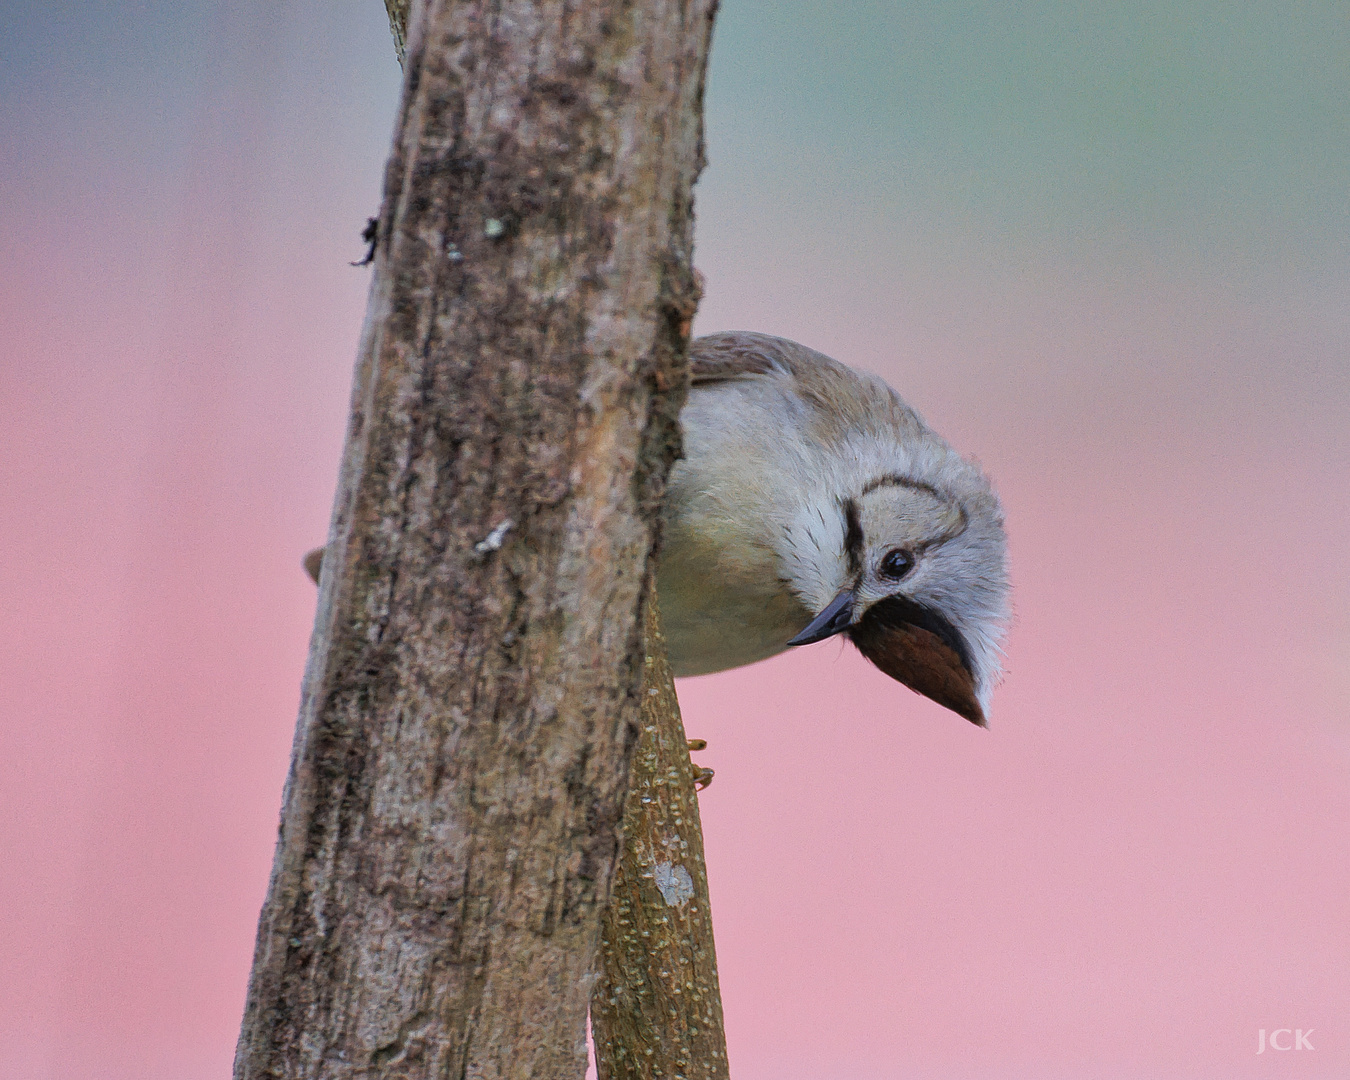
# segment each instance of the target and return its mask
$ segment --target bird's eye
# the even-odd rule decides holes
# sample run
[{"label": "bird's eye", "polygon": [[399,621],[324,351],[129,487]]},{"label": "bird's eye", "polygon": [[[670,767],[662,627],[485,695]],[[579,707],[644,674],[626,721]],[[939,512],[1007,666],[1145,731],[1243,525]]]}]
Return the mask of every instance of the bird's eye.
[{"label": "bird's eye", "polygon": [[915,564],[914,556],[910,552],[903,549],[893,549],[886,554],[881,561],[879,568],[881,575],[894,580],[899,580],[905,577],[913,568]]}]

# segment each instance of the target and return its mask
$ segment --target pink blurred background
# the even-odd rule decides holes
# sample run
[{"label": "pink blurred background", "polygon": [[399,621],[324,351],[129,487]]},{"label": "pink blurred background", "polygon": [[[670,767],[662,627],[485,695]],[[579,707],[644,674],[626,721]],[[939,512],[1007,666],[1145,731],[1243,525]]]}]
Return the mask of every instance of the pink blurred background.
[{"label": "pink blurred background", "polygon": [[[718,778],[702,800],[733,1072],[739,1080],[1345,1077],[1350,1066],[1350,294],[1347,24],[1335,5],[1141,5],[1112,15],[1089,5],[830,5],[729,0],[720,19],[709,98],[710,168],[699,188],[699,264],[710,284],[697,329],[750,328],[782,333],[887,376],[942,432],[991,471],[1009,512],[1017,613],[990,731],[980,731],[903,690],[835,643],[681,686],[687,726]],[[17,1080],[195,1080],[228,1075],[268,867],[315,597],[298,558],[325,536],[366,283],[357,233],[375,209],[399,82],[382,10],[367,0],[170,4],[6,5],[0,76],[3,427],[0,431],[0,671],[0,1076]],[[1313,1051],[1257,1053],[1259,1029],[1310,1028]]]}]

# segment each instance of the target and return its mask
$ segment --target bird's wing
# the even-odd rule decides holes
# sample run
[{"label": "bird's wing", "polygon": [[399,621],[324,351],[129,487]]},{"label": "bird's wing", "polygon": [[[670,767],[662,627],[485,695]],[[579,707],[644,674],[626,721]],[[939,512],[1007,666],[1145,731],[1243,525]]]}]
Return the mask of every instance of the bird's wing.
[{"label": "bird's wing", "polygon": [[696,386],[705,385],[757,376],[790,373],[790,364],[782,346],[794,344],[782,339],[763,334],[745,331],[726,331],[698,338],[691,342],[690,349],[691,384]]},{"label": "bird's wing", "polygon": [[749,331],[723,331],[695,339],[690,346],[691,386],[700,387],[750,379],[783,380],[795,401],[809,409],[814,419],[814,437],[828,443],[843,438],[851,431],[886,432],[891,438],[919,438],[928,433],[921,419],[881,378],[854,370],[817,351],[787,339]]}]

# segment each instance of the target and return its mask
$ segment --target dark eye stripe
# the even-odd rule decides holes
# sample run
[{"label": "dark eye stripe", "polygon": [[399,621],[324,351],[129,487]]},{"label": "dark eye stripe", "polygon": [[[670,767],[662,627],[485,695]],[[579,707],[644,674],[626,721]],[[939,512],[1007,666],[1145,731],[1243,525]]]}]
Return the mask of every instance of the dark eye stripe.
[{"label": "dark eye stripe", "polygon": [[864,549],[864,537],[861,523],[859,506],[851,497],[843,500],[842,506],[846,528],[844,542],[845,553],[850,574],[861,573]]},{"label": "dark eye stripe", "polygon": [[873,479],[862,489],[861,496],[863,497],[883,487],[902,487],[924,492],[941,502],[954,506],[960,517],[960,522],[941,535],[914,545],[913,550],[917,553],[931,546],[950,540],[964,532],[969,524],[969,516],[963,504],[955,496],[945,493],[929,483],[898,474],[886,474]]},{"label": "dark eye stripe", "polygon": [[950,501],[950,498],[929,483],[898,474],[887,474],[876,478],[867,484],[861,492],[864,496],[884,486],[901,486],[926,492],[940,501]]}]

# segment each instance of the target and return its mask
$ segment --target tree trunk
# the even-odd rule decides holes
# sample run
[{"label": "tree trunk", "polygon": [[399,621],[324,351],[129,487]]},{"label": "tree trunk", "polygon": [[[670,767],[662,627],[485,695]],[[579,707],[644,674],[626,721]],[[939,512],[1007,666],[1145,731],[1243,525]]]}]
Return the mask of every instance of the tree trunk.
[{"label": "tree trunk", "polygon": [[701,164],[701,94],[714,0],[507,0],[491,5],[418,0],[412,11],[400,123],[387,173],[375,271],[269,894],[262,912],[235,1077],[580,1077],[598,926],[618,855],[621,806],[636,730],[643,641],[637,619],[665,476],[676,448],[685,345],[696,298],[690,265],[692,184]]},{"label": "tree trunk", "polygon": [[687,1080],[728,1080],[728,1066],[698,803],[686,739],[662,633],[654,588],[644,618],[646,649],[639,744],[631,768],[622,821],[624,840],[623,854],[603,922],[601,956],[603,973],[592,1002],[592,1023],[599,1080],[648,1080],[677,1077]]}]

